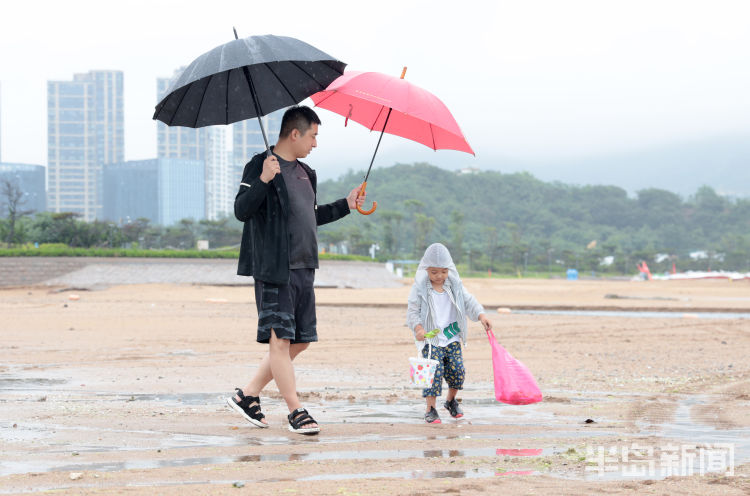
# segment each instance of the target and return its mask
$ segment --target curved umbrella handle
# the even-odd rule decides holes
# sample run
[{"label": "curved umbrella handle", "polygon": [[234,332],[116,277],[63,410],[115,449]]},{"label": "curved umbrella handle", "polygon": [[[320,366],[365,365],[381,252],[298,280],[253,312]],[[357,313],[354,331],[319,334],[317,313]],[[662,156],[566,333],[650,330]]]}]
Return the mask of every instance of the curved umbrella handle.
[{"label": "curved umbrella handle", "polygon": [[[357,211],[361,213],[363,215],[369,215],[373,213],[376,209],[377,207],[377,203],[378,202],[374,201],[371,209],[367,211],[363,210],[358,204],[356,208],[358,210]],[[364,195],[366,190],[367,183],[366,181],[362,183],[360,191],[357,198]]]}]

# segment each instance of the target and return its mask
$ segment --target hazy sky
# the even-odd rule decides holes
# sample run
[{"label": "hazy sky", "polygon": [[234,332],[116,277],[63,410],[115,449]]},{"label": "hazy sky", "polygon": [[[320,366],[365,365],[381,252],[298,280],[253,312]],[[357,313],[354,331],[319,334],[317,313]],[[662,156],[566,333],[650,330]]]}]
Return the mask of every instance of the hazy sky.
[{"label": "hazy sky", "polygon": [[[272,0],[212,1],[133,0],[126,2],[68,0],[64,1],[3,2],[0,7],[0,68],[2,161],[46,164],[46,80],[71,80],[74,74],[95,69],[124,71],[125,154],[128,161],[156,156],[156,124],[151,119],[156,101],[156,78],[170,76],[174,69],[233,37],[233,25],[240,35],[272,34],[296,37],[348,63],[348,69],[381,71],[398,76],[403,66],[408,66],[407,79],[437,95],[451,110],[477,155],[431,149],[387,134],[381,146],[384,158],[448,162],[456,167],[483,164],[482,157],[511,157],[524,160],[588,156],[666,143],[729,135],[750,135],[750,2],[745,0],[503,1],[382,0],[377,2]],[[321,173],[328,167],[362,169],[368,165],[377,137],[355,123],[343,128],[343,118],[321,109],[322,125],[318,149],[306,160]]]}]

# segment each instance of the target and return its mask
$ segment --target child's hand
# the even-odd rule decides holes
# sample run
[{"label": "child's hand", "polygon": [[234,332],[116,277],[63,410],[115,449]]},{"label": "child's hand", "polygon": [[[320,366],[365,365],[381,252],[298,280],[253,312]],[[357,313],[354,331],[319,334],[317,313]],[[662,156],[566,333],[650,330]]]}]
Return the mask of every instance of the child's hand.
[{"label": "child's hand", "polygon": [[424,334],[425,338],[432,338],[436,336],[440,333],[440,329],[438,329],[436,328],[431,331]]},{"label": "child's hand", "polygon": [[483,313],[479,315],[479,320],[483,326],[485,331],[487,331],[492,330],[492,326],[491,323],[487,317],[484,313]]},{"label": "child's hand", "polygon": [[424,341],[425,337],[425,330],[423,326],[419,325],[415,327],[415,331],[416,339],[419,341]]}]

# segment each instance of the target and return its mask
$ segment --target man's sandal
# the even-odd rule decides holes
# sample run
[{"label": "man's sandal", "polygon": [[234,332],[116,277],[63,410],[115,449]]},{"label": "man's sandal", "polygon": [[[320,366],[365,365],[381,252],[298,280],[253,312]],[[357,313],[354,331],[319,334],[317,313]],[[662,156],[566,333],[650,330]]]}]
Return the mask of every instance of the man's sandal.
[{"label": "man's sandal", "polygon": [[317,423],[309,414],[306,409],[299,407],[288,415],[289,427],[288,426],[289,431],[300,434],[311,435],[319,433],[321,429],[317,426],[313,427],[304,427],[306,426]]},{"label": "man's sandal", "polygon": [[270,426],[262,421],[265,417],[263,413],[260,410],[260,398],[256,396],[244,396],[242,390],[236,387],[236,396],[240,398],[239,403],[233,396],[226,399],[227,404],[234,410],[241,414],[248,421],[255,426],[261,428],[267,428]]}]

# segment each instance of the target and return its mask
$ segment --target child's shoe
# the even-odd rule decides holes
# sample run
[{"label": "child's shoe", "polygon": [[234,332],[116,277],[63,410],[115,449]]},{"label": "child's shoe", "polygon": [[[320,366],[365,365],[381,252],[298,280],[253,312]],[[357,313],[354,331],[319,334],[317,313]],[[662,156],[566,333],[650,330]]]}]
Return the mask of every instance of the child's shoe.
[{"label": "child's shoe", "polygon": [[463,412],[457,400],[454,398],[453,400],[444,402],[444,407],[449,411],[450,415],[454,418],[459,418],[463,417]]},{"label": "child's shoe", "polygon": [[429,411],[425,414],[425,420],[427,423],[436,424],[440,424],[441,422],[438,413],[434,407],[431,407]]}]

